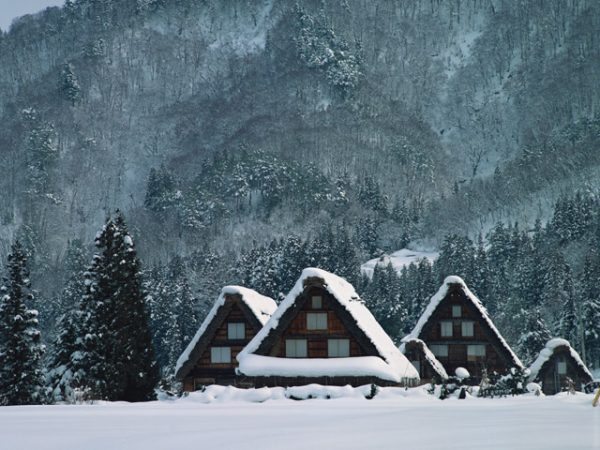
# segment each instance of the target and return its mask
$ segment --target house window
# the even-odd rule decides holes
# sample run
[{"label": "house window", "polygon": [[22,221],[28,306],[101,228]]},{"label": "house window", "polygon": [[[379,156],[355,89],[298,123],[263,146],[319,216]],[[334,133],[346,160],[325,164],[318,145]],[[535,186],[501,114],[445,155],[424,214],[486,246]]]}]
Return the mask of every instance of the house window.
[{"label": "house window", "polygon": [[231,363],[231,351],[230,347],[211,347],[211,363]]},{"label": "house window", "polygon": [[412,360],[411,363],[419,374],[421,374],[420,365],[420,361],[416,360]]},{"label": "house window", "polygon": [[486,356],[486,352],[485,345],[481,344],[475,344],[471,345],[467,345],[467,360],[470,361],[474,361],[478,359],[482,358]]},{"label": "house window", "polygon": [[452,317],[457,318],[462,316],[461,306],[459,305],[453,305],[452,308]]},{"label": "house window", "polygon": [[286,339],[286,357],[293,358],[307,358],[307,339]]},{"label": "house window", "polygon": [[444,322],[440,322],[441,330],[441,336],[444,337],[452,337],[453,333],[452,330],[453,326],[452,322],[448,321],[442,321]]},{"label": "house window", "polygon": [[311,299],[311,305],[312,309],[322,309],[322,296],[312,296]]},{"label": "house window", "polygon": [[307,313],[307,330],[327,330],[327,313]]},{"label": "house window", "polygon": [[434,344],[430,346],[430,349],[435,356],[438,357],[448,357],[448,345],[442,344]]},{"label": "house window", "polygon": [[559,360],[557,363],[557,371],[559,375],[566,375],[567,373],[567,365],[566,361],[562,360]]},{"label": "house window", "polygon": [[349,357],[350,350],[349,339],[328,339],[328,355],[330,358],[343,357]]},{"label": "house window", "polygon": [[472,321],[463,321],[461,325],[462,336],[465,337],[473,337],[474,335],[474,322]]},{"label": "house window", "polygon": [[245,324],[243,323],[228,323],[228,339],[231,340],[238,340],[245,339]]}]

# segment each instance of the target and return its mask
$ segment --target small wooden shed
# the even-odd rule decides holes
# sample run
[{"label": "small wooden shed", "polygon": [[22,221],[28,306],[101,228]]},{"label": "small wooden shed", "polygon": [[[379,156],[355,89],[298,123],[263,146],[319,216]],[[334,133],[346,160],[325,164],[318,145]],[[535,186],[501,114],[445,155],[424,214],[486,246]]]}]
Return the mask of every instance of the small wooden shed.
[{"label": "small wooden shed", "polygon": [[264,327],[238,356],[240,373],[252,379],[256,386],[289,386],[316,383],[326,385],[361,385],[373,383],[380,385],[415,385],[419,380],[417,372],[395,345],[361,300],[350,283],[335,275],[320,269],[308,268],[303,270],[299,280]]},{"label": "small wooden shed", "polygon": [[577,352],[571,346],[567,340],[559,338],[555,338],[550,340],[530,367],[529,381],[533,382],[537,382],[541,384],[543,392],[547,395],[552,395],[569,388],[569,378],[576,390],[583,390],[583,386],[592,381],[593,378],[591,373]]},{"label": "small wooden shed", "polygon": [[443,366],[422,340],[415,338],[406,338],[400,346],[400,350],[407,358],[415,368],[419,374],[421,383],[430,383],[432,382],[439,383],[448,378],[448,374]]},{"label": "small wooden shed", "polygon": [[272,299],[261,295],[250,289],[238,286],[226,286],[222,290],[220,295],[209,313],[199,328],[194,337],[178,360],[176,368],[176,378],[182,382],[185,391],[193,391],[205,385],[215,384],[243,386],[243,382],[236,375],[235,369],[237,365],[236,356],[264,325],[276,309],[277,305]]}]

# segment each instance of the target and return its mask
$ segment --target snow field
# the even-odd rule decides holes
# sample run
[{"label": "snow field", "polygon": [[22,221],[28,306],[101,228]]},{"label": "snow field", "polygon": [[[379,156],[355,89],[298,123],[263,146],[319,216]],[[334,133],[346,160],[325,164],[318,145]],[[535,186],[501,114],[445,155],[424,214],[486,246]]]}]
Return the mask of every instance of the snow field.
[{"label": "snow field", "polygon": [[[167,450],[187,447],[209,449],[333,449],[503,449],[541,449],[574,450],[600,448],[600,408],[591,408],[592,396],[583,394],[546,397],[525,396],[497,399],[438,400],[426,394],[423,388],[408,389],[385,388],[372,400],[367,400],[355,391],[362,389],[320,387],[345,396],[339,399],[296,401],[284,398],[281,388],[244,391],[236,389],[210,386],[206,393],[196,393],[180,400],[131,404],[123,403],[102,403],[97,405],[0,407],[0,448],[8,450],[42,449],[47,450],[87,449]],[[318,392],[315,386],[298,388],[299,392]],[[271,399],[262,403],[253,403],[264,398],[269,390]]]}]

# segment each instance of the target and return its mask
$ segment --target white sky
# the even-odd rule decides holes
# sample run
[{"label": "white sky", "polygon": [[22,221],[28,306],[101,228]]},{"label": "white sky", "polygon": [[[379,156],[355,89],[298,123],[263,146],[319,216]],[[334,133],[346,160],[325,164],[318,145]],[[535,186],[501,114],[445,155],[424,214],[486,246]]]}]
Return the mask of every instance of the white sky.
[{"label": "white sky", "polygon": [[13,19],[19,16],[26,14],[34,13],[46,8],[46,7],[60,5],[64,4],[64,0],[0,0],[0,28],[5,31],[7,31]]}]

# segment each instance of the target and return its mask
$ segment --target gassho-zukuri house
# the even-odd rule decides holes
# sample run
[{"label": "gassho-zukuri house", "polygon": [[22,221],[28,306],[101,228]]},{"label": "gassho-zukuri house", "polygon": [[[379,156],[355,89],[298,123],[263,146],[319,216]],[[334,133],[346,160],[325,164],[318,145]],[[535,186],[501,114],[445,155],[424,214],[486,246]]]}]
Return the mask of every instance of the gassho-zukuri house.
[{"label": "gassho-zukuri house", "polygon": [[263,328],[237,356],[239,362],[238,373],[240,377],[247,377],[256,386],[288,386],[315,383],[326,385],[349,385],[357,386],[372,383],[383,386],[418,385],[419,375],[413,366],[400,351],[363,303],[349,282],[326,271],[314,268],[307,268]]},{"label": "gassho-zukuri house", "polygon": [[[419,371],[424,380],[443,379],[445,374],[454,375],[456,369],[462,367],[468,370],[474,382],[478,382],[481,378],[483,371],[505,373],[512,367],[523,368],[523,364],[515,354],[494,325],[482,303],[469,289],[460,277],[451,276],[446,278],[439,290],[432,298],[411,333],[403,339],[402,349]],[[439,369],[440,364],[446,373]]]},{"label": "gassho-zukuri house", "polygon": [[193,391],[204,385],[215,384],[242,386],[235,372],[237,364],[236,356],[259,331],[271,316],[277,308],[277,304],[270,298],[259,294],[253,290],[238,286],[226,286],[222,290],[217,300],[195,335],[178,360],[175,372],[176,379],[182,382],[184,391]]},{"label": "gassho-zukuri house", "polygon": [[539,355],[529,368],[529,381],[541,383],[544,394],[550,395],[558,393],[568,387],[570,381],[574,389],[578,390],[582,390],[583,386],[593,380],[592,375],[582,360],[580,356],[571,346],[567,340],[559,338],[554,338],[549,341],[541,351]]}]

